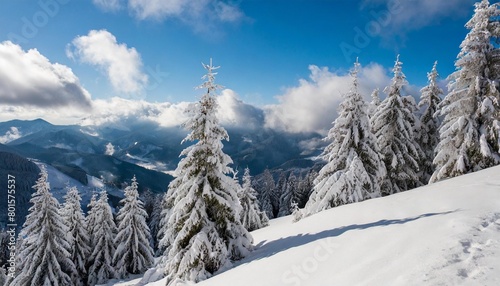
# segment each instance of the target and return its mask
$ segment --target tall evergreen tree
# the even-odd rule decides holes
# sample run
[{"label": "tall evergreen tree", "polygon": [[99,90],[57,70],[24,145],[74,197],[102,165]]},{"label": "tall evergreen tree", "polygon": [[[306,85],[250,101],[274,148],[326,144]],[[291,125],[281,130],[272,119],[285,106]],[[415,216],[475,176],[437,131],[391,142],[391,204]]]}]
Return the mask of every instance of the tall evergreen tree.
[{"label": "tall evergreen tree", "polygon": [[315,181],[314,189],[305,207],[305,214],[308,215],[340,205],[356,202],[380,196],[380,185],[385,175],[385,168],[378,153],[375,136],[371,133],[369,119],[367,113],[367,105],[358,91],[358,77],[359,63],[356,62],[351,74],[353,80],[351,89],[345,96],[344,100],[340,105],[338,118],[334,121],[333,126],[330,130],[326,139],[332,142],[323,150],[323,155],[327,163],[320,171]]},{"label": "tall evergreen tree", "polygon": [[155,254],[156,254],[159,248],[158,247],[159,242],[158,237],[158,235],[160,227],[161,216],[162,206],[162,200],[160,195],[156,195],[156,197],[151,215],[149,219],[148,227],[149,227],[151,235],[151,239],[150,243],[152,247]]},{"label": "tall evergreen tree", "polygon": [[377,89],[374,89],[371,95],[372,100],[371,101],[368,106],[368,114],[369,118],[372,118],[381,102],[381,100],[379,94],[379,88],[375,88]]},{"label": "tall evergreen tree", "polygon": [[98,199],[98,193],[95,191],[93,191],[92,194],[89,204],[87,206],[87,216],[85,217],[87,232],[89,236],[89,245],[92,246],[94,245],[94,228],[96,225],[96,211],[95,207],[97,203]]},{"label": "tall evergreen tree", "polygon": [[393,71],[394,75],[391,85],[387,87],[384,92],[388,95],[379,106],[372,119],[372,129],[377,139],[378,146],[387,170],[387,180],[382,189],[382,195],[387,195],[404,191],[416,187],[420,185],[419,174],[418,175],[421,150],[415,139],[415,127],[418,126],[417,118],[413,112],[412,102],[402,96],[403,90],[407,83],[405,76],[402,71],[402,64],[399,60],[398,54]]},{"label": "tall evergreen tree", "polygon": [[95,224],[92,231],[93,232],[92,247],[93,247],[92,252],[89,258],[88,279],[88,284],[93,285],[105,283],[110,279],[118,277],[113,264],[113,258],[116,248],[114,241],[116,233],[116,226],[113,217],[111,208],[108,203],[108,197],[106,192],[104,189],[100,194],[98,199],[93,208],[92,211],[95,216]]},{"label": "tall evergreen tree", "polygon": [[267,167],[263,172],[262,184],[259,193],[259,199],[261,207],[261,210],[265,212],[266,216],[269,218],[274,218],[274,215],[272,202],[275,191],[275,183],[272,175]]},{"label": "tall evergreen tree", "polygon": [[279,217],[284,216],[290,215],[292,212],[292,203],[294,196],[294,195],[297,191],[297,185],[298,185],[296,176],[291,172],[287,180],[281,195],[280,198],[279,214],[278,215]]},{"label": "tall evergreen tree", "polygon": [[242,210],[240,216],[241,221],[243,225],[248,231],[252,231],[269,225],[269,220],[265,213],[261,211],[258,203],[256,195],[257,195],[256,191],[253,189],[251,179],[250,172],[249,168],[246,168],[243,177],[243,184],[241,189],[238,195],[240,202],[242,206]]},{"label": "tall evergreen tree", "polygon": [[71,277],[73,277],[77,271],[73,262],[70,258],[71,239],[67,234],[70,230],[65,224],[59,213],[59,205],[56,199],[51,194],[48,180],[48,175],[44,167],[42,166],[40,176],[33,187],[36,191],[32,196],[30,202],[32,206],[27,217],[20,234],[24,239],[19,250],[20,264],[18,264],[19,272],[16,278],[12,281],[10,285],[17,286],[23,286],[62,285],[60,286],[72,285]]},{"label": "tall evergreen tree", "polygon": [[86,264],[88,256],[90,253],[90,238],[88,233],[84,215],[81,206],[81,198],[77,188],[68,186],[64,205],[61,211],[61,215],[66,225],[69,229],[69,234],[71,237],[71,258],[75,266],[77,271],[72,279],[73,281],[73,285],[85,285],[87,274]]},{"label": "tall evergreen tree", "polygon": [[119,277],[124,277],[128,274],[138,274],[143,273],[154,264],[153,251],[150,245],[150,230],[146,223],[147,215],[143,205],[143,202],[139,200],[138,188],[138,184],[135,176],[133,176],[131,185],[126,187],[124,191],[126,197],[119,202],[124,206],[119,211],[117,215],[117,221],[118,225],[117,234],[114,241],[116,248],[113,258],[113,264]]},{"label": "tall evergreen tree", "polygon": [[498,8],[494,5],[490,5],[488,0],[484,0],[475,4],[475,13],[465,26],[470,30],[461,45],[461,50],[457,57],[455,64],[457,70],[449,76],[448,94],[441,103],[440,114],[444,116],[440,129],[440,141],[436,149],[437,153],[434,162],[436,169],[430,180],[431,182],[472,172],[493,166],[500,162],[499,149],[499,94],[489,67],[489,57],[495,49],[492,43],[493,30],[492,17],[498,17]]},{"label": "tall evergreen tree", "polygon": [[303,178],[299,180],[297,187],[297,189],[293,196],[293,201],[297,203],[297,208],[304,208],[304,207],[308,200],[312,189],[313,189],[314,185],[313,180],[314,182],[313,172],[315,172],[311,169],[307,174],[305,174]]},{"label": "tall evergreen tree", "polygon": [[418,142],[424,153],[420,163],[421,175],[421,180],[423,184],[427,184],[429,181],[434,171],[434,168],[432,164],[435,154],[435,149],[439,141],[439,131],[440,121],[437,115],[438,107],[441,101],[441,95],[444,94],[443,90],[439,87],[437,81],[439,77],[437,70],[437,60],[433,66],[431,72],[427,74],[428,80],[428,85],[421,89],[421,95],[419,104],[419,108],[423,110],[422,114],[420,118],[421,126],[420,132],[418,134]]},{"label": "tall evergreen tree", "polygon": [[222,267],[230,265],[231,261],[240,259],[247,255],[251,249],[253,239],[240,222],[239,214],[241,209],[236,192],[237,187],[233,179],[227,175],[234,172],[228,165],[232,163],[231,158],[222,151],[222,140],[228,140],[228,135],[225,129],[221,127],[216,116],[218,107],[215,95],[219,86],[215,84],[215,70],[219,67],[213,67],[211,60],[209,65],[203,65],[208,73],[204,76],[205,82],[199,87],[207,90],[198,103],[190,105],[187,111],[190,117],[185,126],[191,131],[183,141],[197,141],[182,151],[181,155],[186,157],[181,159],[176,170],[176,178],[171,183],[165,198],[165,208],[162,214],[167,219],[162,228],[164,233],[161,242],[165,249],[164,264],[165,274],[167,278],[167,285],[178,279],[196,282],[203,280],[211,276]]}]

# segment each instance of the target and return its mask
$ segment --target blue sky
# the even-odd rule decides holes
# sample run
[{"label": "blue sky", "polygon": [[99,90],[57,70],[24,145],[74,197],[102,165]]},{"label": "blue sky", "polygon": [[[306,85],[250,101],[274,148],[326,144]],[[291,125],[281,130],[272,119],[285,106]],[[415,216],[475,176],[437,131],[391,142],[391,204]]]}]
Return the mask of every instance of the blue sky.
[{"label": "blue sky", "polygon": [[453,64],[459,51],[459,46],[468,31],[463,27],[473,12],[473,0],[430,1],[402,0],[374,0],[354,1],[346,0],[316,1],[285,0],[264,1],[260,0],[238,1],[203,0],[188,4],[180,0],[88,0],[43,0],[39,1],[17,0],[2,0],[0,12],[0,42],[11,40],[25,52],[35,48],[52,65],[58,63],[70,69],[77,79],[74,83],[89,101],[106,100],[116,97],[127,99],[142,99],[149,102],[178,102],[195,100],[200,94],[192,88],[199,84],[204,71],[200,63],[213,58],[214,64],[222,66],[217,81],[233,91],[239,100],[260,107],[284,104],[289,93],[302,88],[309,83],[319,88],[312,67],[317,67],[322,75],[343,77],[358,56],[363,67],[378,65],[388,78],[397,53],[402,55],[403,69],[411,85],[421,88],[426,82],[426,75],[435,60],[439,61],[438,69],[443,78],[454,70]]}]

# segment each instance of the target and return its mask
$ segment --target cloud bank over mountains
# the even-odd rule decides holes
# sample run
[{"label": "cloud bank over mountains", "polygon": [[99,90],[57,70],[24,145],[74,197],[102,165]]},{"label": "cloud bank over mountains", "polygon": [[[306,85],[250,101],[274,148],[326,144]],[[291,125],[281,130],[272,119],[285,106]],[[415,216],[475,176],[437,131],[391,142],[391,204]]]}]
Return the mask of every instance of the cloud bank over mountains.
[{"label": "cloud bank over mountains", "polygon": [[[116,96],[108,99],[92,99],[90,94],[81,86],[77,77],[69,67],[56,63],[52,63],[36,50],[23,51],[21,47],[10,42],[2,42],[0,46],[0,61],[4,67],[0,73],[0,120],[42,118],[56,124],[104,125],[125,129],[145,123],[152,123],[164,127],[177,127],[186,121],[185,108],[191,103],[149,102],[143,99],[139,100],[121,98]],[[220,108],[219,117],[223,125],[238,128],[270,128],[293,133],[304,132],[313,132],[326,133],[337,116],[337,107],[351,86],[351,80],[348,71],[337,71],[314,65],[309,65],[309,78],[300,79],[296,85],[284,89],[282,94],[276,96],[278,102],[272,105],[256,106],[243,102],[235,90],[226,89],[219,91],[218,100]],[[140,55],[134,49],[118,43],[114,37],[106,31],[92,31],[86,36],[75,38],[71,55],[91,64],[98,66],[108,73],[111,84],[122,87],[124,93],[138,89],[145,80],[141,71]],[[368,102],[374,88],[382,88],[390,83],[390,71],[377,63],[371,63],[361,68],[359,75],[360,90]],[[193,102],[197,99],[201,91],[193,93]]]}]

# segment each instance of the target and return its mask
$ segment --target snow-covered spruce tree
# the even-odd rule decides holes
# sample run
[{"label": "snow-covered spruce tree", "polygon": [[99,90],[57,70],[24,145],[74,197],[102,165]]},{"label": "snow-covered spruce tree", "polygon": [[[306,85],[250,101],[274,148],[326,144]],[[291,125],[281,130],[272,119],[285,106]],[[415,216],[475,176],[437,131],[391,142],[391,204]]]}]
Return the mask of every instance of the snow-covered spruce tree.
[{"label": "snow-covered spruce tree", "polygon": [[155,195],[156,198],[154,203],[152,212],[150,217],[149,220],[148,226],[150,230],[151,238],[150,244],[152,247],[155,254],[157,253],[158,249],[158,233],[160,228],[160,224],[162,207],[162,200],[160,195]]},{"label": "snow-covered spruce tree", "polygon": [[264,171],[263,176],[261,188],[259,190],[259,196],[258,196],[261,208],[265,213],[268,218],[274,218],[273,208],[272,201],[272,197],[274,196],[275,188],[275,183],[272,175],[267,167]]},{"label": "snow-covered spruce tree", "polygon": [[369,103],[368,108],[368,114],[369,118],[372,118],[381,102],[379,94],[379,89],[377,88],[375,89],[374,89],[371,95],[372,101]]},{"label": "snow-covered spruce tree", "polygon": [[292,203],[294,196],[297,191],[297,185],[298,185],[296,176],[291,172],[288,178],[281,194],[280,199],[279,212],[278,217],[290,215],[292,212]]},{"label": "snow-covered spruce tree", "polygon": [[291,206],[293,219],[292,222],[296,222],[302,219],[303,215],[301,210],[299,209],[298,204],[294,201],[292,201]]},{"label": "snow-covered spruce tree", "polygon": [[243,177],[243,184],[241,189],[238,195],[242,208],[242,210],[240,214],[240,218],[243,225],[249,232],[269,225],[269,220],[265,213],[261,211],[256,197],[257,193],[252,187],[250,172],[249,168],[246,168]]},{"label": "snow-covered spruce tree", "polygon": [[95,224],[93,228],[92,248],[92,252],[89,258],[88,275],[88,285],[93,285],[105,283],[110,279],[117,277],[117,274],[113,265],[113,258],[116,247],[114,243],[114,239],[116,234],[116,226],[113,217],[111,208],[108,203],[108,197],[106,191],[102,190],[99,195],[99,198],[92,209],[92,215],[95,215]]},{"label": "snow-covered spruce tree", "polygon": [[124,191],[125,197],[120,202],[123,206],[118,212],[116,219],[118,224],[117,229],[117,234],[114,241],[116,248],[113,258],[113,264],[117,273],[120,278],[127,276],[127,274],[138,274],[143,273],[154,264],[153,251],[150,245],[150,231],[146,222],[147,214],[143,206],[143,202],[139,200],[138,185],[135,175],[132,179],[131,185],[126,187]]},{"label": "snow-covered spruce tree", "polygon": [[369,119],[367,113],[367,105],[358,91],[358,77],[359,63],[356,62],[351,73],[353,80],[351,90],[344,96],[344,100],[340,105],[338,118],[334,121],[326,139],[332,141],[323,152],[323,156],[327,163],[320,171],[315,183],[313,191],[305,207],[305,215],[310,215],[336,206],[360,201],[381,196],[380,185],[385,175],[385,168],[379,155],[376,145],[376,140],[370,129]]},{"label": "snow-covered spruce tree", "polygon": [[50,191],[47,171],[42,166],[40,176],[33,188],[37,191],[32,196],[30,202],[32,206],[27,217],[20,234],[24,239],[19,251],[20,263],[18,264],[19,272],[16,278],[12,281],[10,285],[21,286],[64,285],[72,285],[73,283],[71,279],[77,271],[73,262],[70,257],[71,238],[68,234],[69,230],[59,213],[59,204]]},{"label": "snow-covered spruce tree", "polygon": [[73,281],[73,285],[85,285],[85,283],[87,276],[86,262],[90,253],[90,240],[83,212],[81,208],[81,199],[78,190],[75,186],[71,187],[68,186],[63,207],[60,211],[62,217],[66,225],[69,229],[69,234],[71,237],[71,258],[75,266],[77,271],[72,279]]},{"label": "snow-covered spruce tree", "polygon": [[420,117],[421,128],[417,136],[418,142],[423,152],[420,165],[421,181],[424,185],[428,183],[434,171],[434,167],[432,164],[435,154],[435,149],[439,141],[439,131],[440,121],[436,113],[441,100],[441,95],[445,93],[443,91],[438,85],[437,80],[439,77],[437,70],[437,61],[436,61],[430,73],[428,73],[428,85],[421,89],[421,95],[419,104],[419,108],[423,111]]},{"label": "snow-covered spruce tree", "polygon": [[417,118],[413,113],[413,109],[407,100],[402,96],[403,90],[407,83],[406,79],[402,71],[402,64],[399,60],[398,54],[393,71],[394,75],[391,85],[387,87],[384,91],[387,95],[378,108],[372,119],[372,129],[377,139],[378,146],[387,170],[387,180],[382,189],[382,195],[388,195],[411,189],[420,185],[419,174],[419,166],[421,150],[415,139],[415,129],[418,125]]},{"label": "snow-covered spruce tree", "polygon": [[437,167],[429,182],[435,182],[445,178],[453,177],[490,167],[496,165],[500,162],[499,149],[499,94],[489,69],[488,57],[494,49],[492,42],[491,20],[498,12],[496,5],[490,6],[488,0],[484,0],[475,4],[475,13],[465,26],[470,30],[461,44],[461,50],[457,57],[455,64],[457,70],[449,76],[448,94],[443,100],[440,106],[440,113],[444,118],[439,130],[440,136],[440,141],[436,149],[436,155],[433,163]]},{"label": "snow-covered spruce tree", "polygon": [[87,215],[85,218],[86,223],[85,223],[89,237],[89,245],[92,247],[94,244],[93,235],[94,237],[94,229],[96,225],[96,218],[95,207],[97,203],[98,199],[98,193],[95,191],[93,191],[89,204],[87,206]]},{"label": "snow-covered spruce tree", "polygon": [[298,181],[297,188],[293,195],[293,197],[292,201],[296,202],[298,208],[303,208],[307,202],[310,192],[314,185],[313,183],[313,179],[309,177],[309,175],[312,170],[310,170],[304,177],[299,180]]},{"label": "snow-covered spruce tree", "polygon": [[207,90],[198,103],[190,105],[187,110],[190,117],[185,126],[191,131],[183,141],[197,141],[194,145],[187,147],[181,154],[182,158],[175,172],[176,177],[169,186],[165,199],[163,215],[167,217],[167,222],[162,225],[163,237],[160,243],[166,249],[163,261],[167,285],[178,279],[197,282],[208,278],[221,268],[229,266],[231,262],[245,257],[251,249],[253,239],[241,223],[239,216],[241,208],[236,191],[237,187],[232,177],[227,176],[233,172],[228,165],[232,163],[231,158],[222,151],[223,145],[221,140],[228,140],[228,135],[225,129],[220,126],[216,116],[218,107],[215,95],[219,86],[214,83],[217,67],[213,67],[211,60],[209,65],[203,65],[208,73],[204,76],[205,82],[199,87]]}]

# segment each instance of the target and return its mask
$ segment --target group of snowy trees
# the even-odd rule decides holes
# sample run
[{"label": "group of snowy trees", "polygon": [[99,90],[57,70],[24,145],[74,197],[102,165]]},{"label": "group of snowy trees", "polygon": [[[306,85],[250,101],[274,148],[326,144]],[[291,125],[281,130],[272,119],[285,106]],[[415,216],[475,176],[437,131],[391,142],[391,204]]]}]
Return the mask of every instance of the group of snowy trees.
[{"label": "group of snowy trees", "polygon": [[[278,170],[272,171],[276,174],[274,176],[268,168],[263,173],[258,176],[258,179],[253,182],[254,187],[258,192],[257,197],[261,210],[265,212],[268,218],[275,218],[292,214],[295,207],[299,208],[303,208],[308,200],[313,186],[313,182],[318,173],[313,169],[309,170],[306,174],[300,174],[300,172]],[[277,180],[274,179],[276,175]]]},{"label": "group of snowy trees", "polygon": [[500,69],[500,11],[497,3],[490,6],[489,0],[484,0],[475,4],[475,14],[466,26],[470,31],[462,43],[456,64],[457,71],[449,76],[448,94],[441,102],[441,95],[445,94],[438,86],[437,61],[428,75],[428,85],[421,90],[421,99],[418,107],[413,97],[405,94],[405,88],[408,84],[402,70],[402,65],[398,55],[393,70],[394,75],[391,84],[384,89],[387,96],[382,102],[378,97],[378,88],[372,95],[373,101],[368,105],[359,93],[357,75],[359,65],[357,61],[352,72],[352,85],[339,108],[339,115],[326,139],[332,142],[325,149],[323,155],[326,162],[315,181],[313,191],[303,212],[308,215],[340,205],[408,190],[429,183],[493,166],[500,163],[500,95],[499,91]]},{"label": "group of snowy trees", "polygon": [[[234,172],[229,166],[232,162],[231,158],[222,151],[222,140],[228,140],[227,132],[220,126],[216,116],[217,108],[215,93],[219,86],[214,83],[216,67],[211,64],[203,66],[208,70],[202,87],[208,91],[198,103],[191,105],[187,112],[191,115],[186,127],[192,132],[184,140],[197,142],[181,152],[182,158],[176,171],[176,177],[161,201],[151,194],[147,194],[146,206],[139,198],[136,177],[124,191],[124,197],[115,219],[105,191],[92,195],[86,218],[81,207],[81,198],[76,187],[68,187],[64,203],[61,207],[50,191],[47,172],[43,168],[34,189],[29,214],[20,234],[16,277],[7,285],[93,285],[105,283],[111,278],[122,278],[132,274],[143,273],[154,265],[153,246],[162,257],[159,267],[169,284],[177,280],[200,281],[209,277],[221,268],[228,267],[232,261],[245,257],[252,249],[253,238],[248,232],[268,225],[269,218],[260,210],[256,192],[252,185],[249,168],[245,170],[242,185],[231,176]],[[150,212],[150,217],[146,211],[146,207]]]},{"label": "group of snowy trees", "polygon": [[19,235],[16,278],[10,280],[7,285],[93,285],[105,283],[112,278],[121,278],[131,274],[142,273],[153,265],[153,254],[149,242],[149,230],[146,224],[146,214],[142,206],[142,202],[138,200],[137,183],[134,176],[131,185],[125,189],[125,197],[121,202],[122,206],[116,217],[116,225],[108,199],[106,191],[94,195],[89,205],[90,209],[86,218],[81,207],[81,198],[76,187],[68,187],[64,203],[61,207],[57,200],[51,195],[47,171],[43,167],[39,178],[34,187],[35,191],[30,201],[32,205],[23,228]]}]

